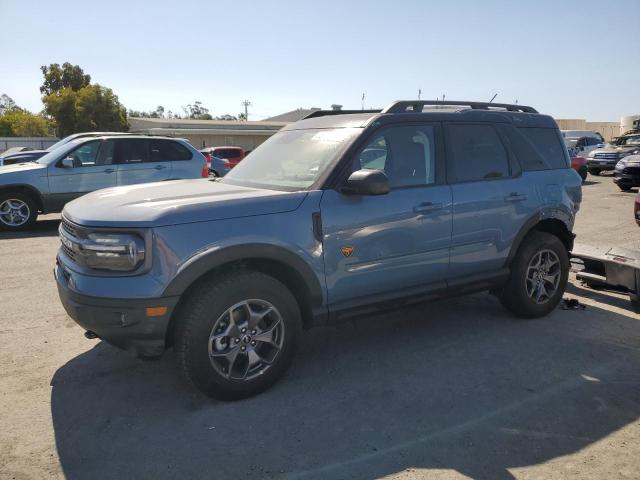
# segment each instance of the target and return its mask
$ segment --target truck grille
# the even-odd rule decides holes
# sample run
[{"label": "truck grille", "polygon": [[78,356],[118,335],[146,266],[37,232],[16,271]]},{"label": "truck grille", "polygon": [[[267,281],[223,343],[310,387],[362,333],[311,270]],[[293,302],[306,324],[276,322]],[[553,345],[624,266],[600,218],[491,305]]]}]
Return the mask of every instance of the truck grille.
[{"label": "truck grille", "polygon": [[609,160],[614,160],[618,158],[618,154],[616,153],[595,153],[594,158],[598,159]]},{"label": "truck grille", "polygon": [[74,225],[69,222],[64,218],[63,217],[61,224],[63,229],[69,234],[74,237],[77,237],[77,229]]}]

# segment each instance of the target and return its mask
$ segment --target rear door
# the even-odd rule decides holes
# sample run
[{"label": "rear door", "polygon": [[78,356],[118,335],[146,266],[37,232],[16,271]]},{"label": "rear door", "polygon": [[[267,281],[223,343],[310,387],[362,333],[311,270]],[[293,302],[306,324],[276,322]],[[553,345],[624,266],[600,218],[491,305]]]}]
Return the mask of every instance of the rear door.
[{"label": "rear door", "polygon": [[117,173],[117,181],[118,185],[127,185],[160,181],[169,179],[171,175],[171,159],[164,157],[158,153],[157,146],[153,143],[151,139],[118,139],[116,142],[116,158],[118,162]]},{"label": "rear door", "polygon": [[497,129],[491,124],[452,123],[447,125],[446,131],[447,147],[447,171],[452,190],[453,212],[452,245],[448,278],[451,287],[498,273],[504,267],[513,241],[536,206],[536,195],[532,184],[527,184],[515,157],[506,147]]},{"label": "rear door", "polygon": [[326,278],[330,308],[338,310],[393,298],[422,293],[428,290],[444,288],[448,264],[451,233],[451,190],[445,183],[444,156],[440,124],[390,126],[373,133],[352,160],[351,172],[362,168],[383,170],[389,179],[391,189],[388,194],[376,196],[348,195],[336,190],[324,190],[321,204],[323,242]]},{"label": "rear door", "polygon": [[67,154],[64,158],[71,158],[73,162],[73,168],[66,168],[62,166],[62,158],[50,166],[48,175],[51,198],[51,210],[59,209],[67,202],[87,193],[104,188],[116,186],[116,167],[113,163],[114,140],[95,140],[83,143]]}]

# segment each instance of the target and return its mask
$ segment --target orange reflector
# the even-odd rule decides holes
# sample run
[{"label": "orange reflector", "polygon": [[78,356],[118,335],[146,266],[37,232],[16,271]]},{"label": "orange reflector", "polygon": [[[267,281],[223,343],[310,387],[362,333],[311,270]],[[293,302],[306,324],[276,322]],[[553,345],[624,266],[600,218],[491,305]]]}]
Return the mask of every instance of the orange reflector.
[{"label": "orange reflector", "polygon": [[165,315],[167,312],[167,307],[162,306],[164,307],[147,307],[146,310],[146,315],[149,317],[157,317]]}]

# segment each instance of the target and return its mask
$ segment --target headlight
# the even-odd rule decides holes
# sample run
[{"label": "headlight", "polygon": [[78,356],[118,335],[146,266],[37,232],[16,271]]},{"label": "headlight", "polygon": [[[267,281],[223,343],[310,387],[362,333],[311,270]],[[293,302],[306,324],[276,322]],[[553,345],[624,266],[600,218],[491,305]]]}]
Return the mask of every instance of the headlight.
[{"label": "headlight", "polygon": [[79,252],[83,257],[86,266],[90,268],[117,271],[132,271],[136,269],[144,262],[145,254],[145,246],[144,239],[137,235],[133,234],[105,233],[91,233],[78,245]]},{"label": "headlight", "polygon": [[589,158],[594,158],[595,156],[595,150],[592,150],[588,155]]}]

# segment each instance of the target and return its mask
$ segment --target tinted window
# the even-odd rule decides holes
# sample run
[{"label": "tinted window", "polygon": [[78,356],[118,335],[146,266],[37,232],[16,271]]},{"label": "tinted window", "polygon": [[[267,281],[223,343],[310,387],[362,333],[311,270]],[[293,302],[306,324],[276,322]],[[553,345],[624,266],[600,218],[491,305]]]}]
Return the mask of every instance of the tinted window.
[{"label": "tinted window", "polygon": [[98,165],[109,165],[114,163],[115,145],[115,141],[111,140],[103,141],[98,155]]},{"label": "tinted window", "polygon": [[143,163],[149,161],[149,141],[147,140],[131,139],[133,140],[119,140],[116,149],[116,154],[120,163]]},{"label": "tinted window", "polygon": [[507,153],[495,129],[489,125],[463,125],[452,125],[448,126],[449,132],[450,149],[456,181],[473,181],[497,178],[509,177],[510,173]]},{"label": "tinted window", "polygon": [[65,158],[72,158],[74,163],[74,167],[96,166],[98,154],[100,147],[100,141],[91,141],[83,144],[66,155]]},{"label": "tinted window", "polygon": [[152,162],[187,160],[192,158],[191,152],[185,147],[177,142],[166,140],[150,140],[150,147],[151,149],[150,153]]},{"label": "tinted window", "polygon": [[213,153],[213,155],[219,158],[229,159],[232,158],[237,158],[241,157],[241,151],[238,149],[214,149],[212,153]]},{"label": "tinted window", "polygon": [[353,169],[376,169],[383,170],[389,179],[390,186],[394,188],[435,183],[435,133],[433,127],[425,126],[404,126],[402,127],[392,127],[385,130],[368,143],[358,156]]},{"label": "tinted window", "polygon": [[555,129],[541,128],[528,128],[522,127],[516,129],[522,136],[526,144],[524,148],[535,150],[539,157],[532,164],[530,159],[531,153],[525,155],[524,159],[519,156],[522,166],[524,170],[540,170],[540,161],[542,161],[544,168],[555,169],[564,168],[568,168],[567,157],[566,151]]}]

